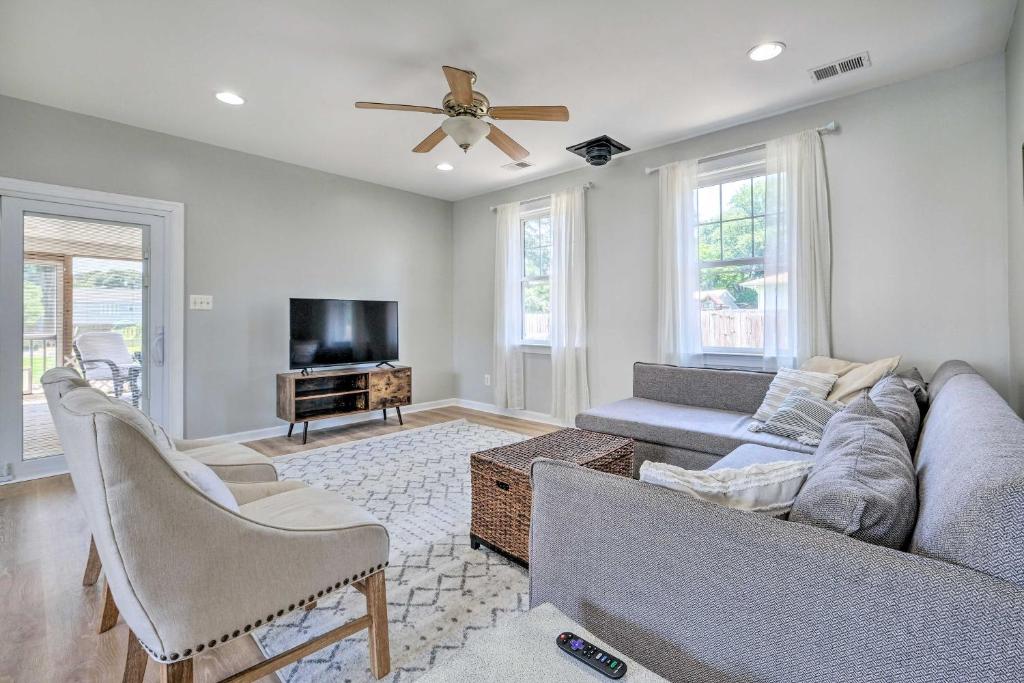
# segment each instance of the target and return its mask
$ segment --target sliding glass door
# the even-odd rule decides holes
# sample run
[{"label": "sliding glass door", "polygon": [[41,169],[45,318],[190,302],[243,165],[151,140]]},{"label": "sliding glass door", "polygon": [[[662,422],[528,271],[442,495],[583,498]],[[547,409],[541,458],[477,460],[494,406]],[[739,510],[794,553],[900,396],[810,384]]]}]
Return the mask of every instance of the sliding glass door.
[{"label": "sliding glass door", "polygon": [[94,387],[119,400],[129,403],[159,419],[161,412],[163,310],[161,284],[150,271],[151,255],[161,245],[163,217],[3,196],[0,200],[0,412],[0,478],[22,479],[62,471],[66,466],[40,381],[46,370],[59,366],[72,367]]}]

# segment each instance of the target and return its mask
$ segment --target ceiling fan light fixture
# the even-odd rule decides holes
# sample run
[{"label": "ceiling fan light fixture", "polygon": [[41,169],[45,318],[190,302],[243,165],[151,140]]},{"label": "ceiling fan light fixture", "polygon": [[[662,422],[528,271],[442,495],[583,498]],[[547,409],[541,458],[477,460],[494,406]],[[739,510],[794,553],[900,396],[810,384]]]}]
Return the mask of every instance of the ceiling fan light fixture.
[{"label": "ceiling fan light fixture", "polygon": [[441,127],[444,132],[455,141],[459,147],[466,151],[486,136],[490,131],[489,124],[473,116],[461,115],[447,118],[443,123]]},{"label": "ceiling fan light fixture", "polygon": [[445,162],[441,162],[436,165],[436,170],[444,172],[451,171],[455,168],[451,163]]}]

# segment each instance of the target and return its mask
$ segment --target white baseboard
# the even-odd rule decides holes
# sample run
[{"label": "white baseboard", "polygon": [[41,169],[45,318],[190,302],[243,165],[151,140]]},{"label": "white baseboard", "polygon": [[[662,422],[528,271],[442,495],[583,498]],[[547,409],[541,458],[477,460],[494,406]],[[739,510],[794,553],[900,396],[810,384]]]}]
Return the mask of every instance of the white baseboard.
[{"label": "white baseboard", "polygon": [[499,408],[493,404],[463,399],[453,399],[456,406],[488,413],[512,417],[537,422],[559,426],[571,426],[548,414],[526,410]]},{"label": "white baseboard", "polygon": [[[221,442],[246,442],[286,435],[288,431],[288,425],[279,426],[222,435],[208,438]],[[310,422],[309,431],[316,431],[346,425],[372,421],[381,421],[381,413],[377,411],[371,411],[363,413]],[[404,414],[458,405],[456,399],[442,399],[434,401],[424,402],[401,407]],[[397,423],[397,417],[392,410],[389,420],[394,419]],[[297,422],[298,430],[302,427]]]}]

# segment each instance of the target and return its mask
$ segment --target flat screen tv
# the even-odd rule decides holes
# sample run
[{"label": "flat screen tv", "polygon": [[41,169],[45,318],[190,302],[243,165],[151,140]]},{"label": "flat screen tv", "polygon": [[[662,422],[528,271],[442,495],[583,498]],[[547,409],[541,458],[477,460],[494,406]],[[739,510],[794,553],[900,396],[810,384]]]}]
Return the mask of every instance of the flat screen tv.
[{"label": "flat screen tv", "polygon": [[399,356],[398,331],[398,303],[391,301],[377,301],[291,298],[290,303],[290,368],[295,369],[365,363],[380,363],[397,360]]}]

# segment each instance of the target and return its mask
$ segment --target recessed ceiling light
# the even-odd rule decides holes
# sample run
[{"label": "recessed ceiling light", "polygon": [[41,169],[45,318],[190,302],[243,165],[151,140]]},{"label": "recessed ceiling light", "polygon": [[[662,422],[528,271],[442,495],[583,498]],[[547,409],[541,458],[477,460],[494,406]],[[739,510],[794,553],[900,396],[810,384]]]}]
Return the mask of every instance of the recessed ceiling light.
[{"label": "recessed ceiling light", "polygon": [[780,55],[787,46],[781,42],[766,42],[758,45],[750,49],[747,54],[750,59],[754,61],[765,61],[770,60]]},{"label": "recessed ceiling light", "polygon": [[246,100],[235,93],[227,91],[224,91],[216,93],[216,98],[223,103],[236,106],[244,104]]},{"label": "recessed ceiling light", "polygon": [[450,171],[454,169],[453,165],[447,162],[443,162],[436,165],[436,169],[440,171]]}]

